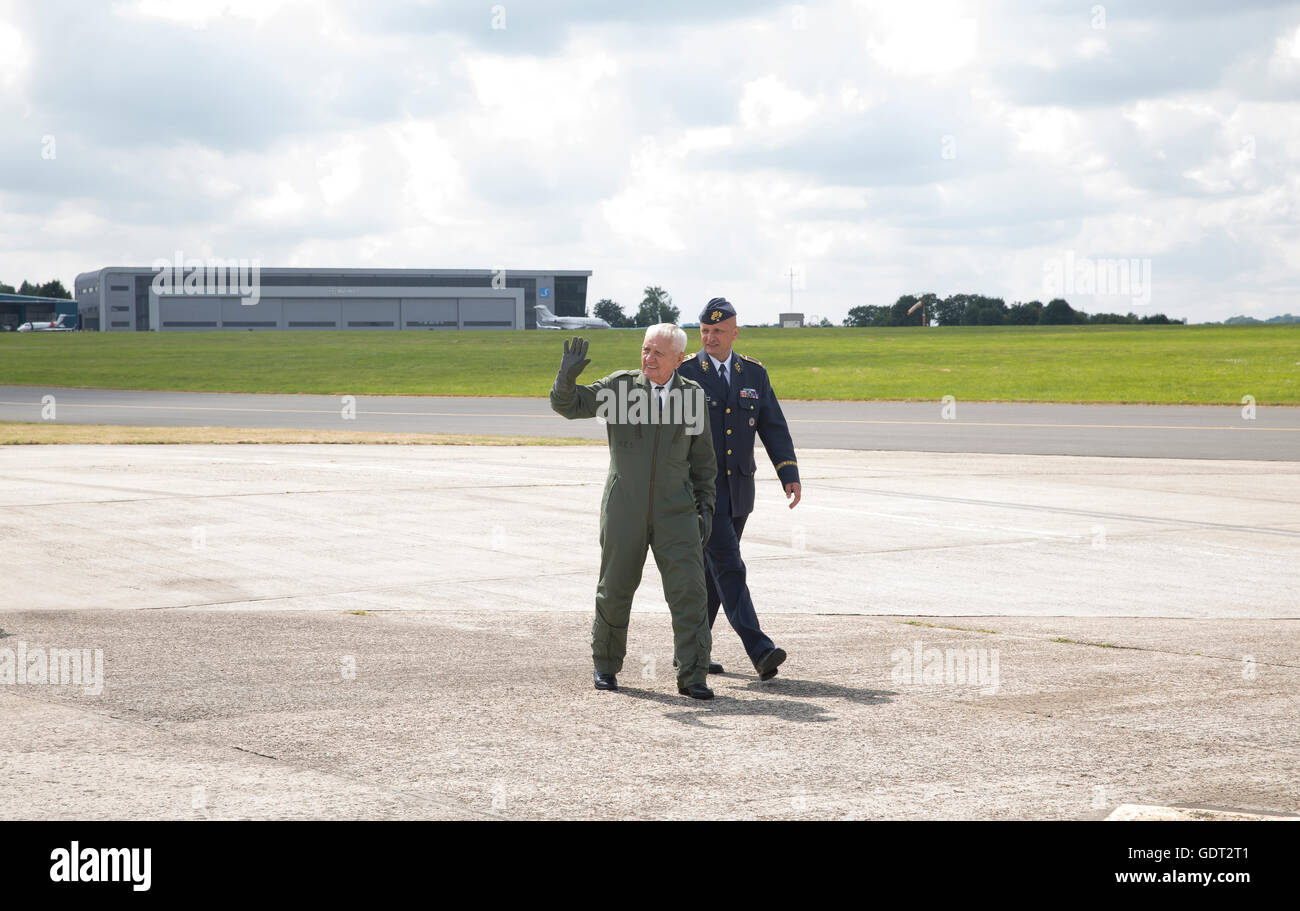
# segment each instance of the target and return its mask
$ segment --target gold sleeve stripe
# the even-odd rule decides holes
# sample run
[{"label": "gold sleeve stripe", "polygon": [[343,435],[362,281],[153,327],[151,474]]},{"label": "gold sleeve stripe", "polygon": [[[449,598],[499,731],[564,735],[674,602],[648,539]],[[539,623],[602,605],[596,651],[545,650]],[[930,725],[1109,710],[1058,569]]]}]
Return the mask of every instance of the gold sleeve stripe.
[{"label": "gold sleeve stripe", "polygon": [[789,466],[796,466],[797,468],[797,463],[793,460],[787,460],[779,463],[775,466],[775,470],[779,471],[782,467]]}]

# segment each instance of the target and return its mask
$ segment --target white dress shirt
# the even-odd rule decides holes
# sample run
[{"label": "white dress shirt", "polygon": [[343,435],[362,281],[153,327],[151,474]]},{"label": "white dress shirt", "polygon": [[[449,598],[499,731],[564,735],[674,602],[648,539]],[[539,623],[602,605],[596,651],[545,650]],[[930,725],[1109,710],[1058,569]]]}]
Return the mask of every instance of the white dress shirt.
[{"label": "white dress shirt", "polygon": [[[733,355],[729,353],[726,361],[720,361],[711,355],[708,355],[714,366],[719,372],[719,376],[725,376],[726,382],[729,388],[732,378],[732,373],[733,369],[731,365]],[[722,369],[725,362],[727,369],[724,375]]]},{"label": "white dress shirt", "polygon": [[671,387],[676,373],[673,373],[665,384],[655,384],[652,380],[651,383],[658,398],[658,406],[661,411],[664,406],[664,399],[667,392]]}]

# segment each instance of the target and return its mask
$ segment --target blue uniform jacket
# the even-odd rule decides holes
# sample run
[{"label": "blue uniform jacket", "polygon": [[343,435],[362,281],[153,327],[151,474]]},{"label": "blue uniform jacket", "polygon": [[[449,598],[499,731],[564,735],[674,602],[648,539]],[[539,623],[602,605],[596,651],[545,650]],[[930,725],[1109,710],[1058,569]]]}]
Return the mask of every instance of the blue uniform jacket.
[{"label": "blue uniform jacket", "polygon": [[794,448],[787,424],[762,363],[732,350],[730,366],[730,389],[724,400],[723,384],[707,354],[702,351],[690,357],[676,369],[679,374],[700,384],[707,395],[709,419],[718,469],[717,482],[719,493],[725,483],[729,493],[732,516],[745,516],[753,511],[755,496],[754,473],[756,469],[754,454],[755,434],[761,439],[782,484],[800,481]]}]

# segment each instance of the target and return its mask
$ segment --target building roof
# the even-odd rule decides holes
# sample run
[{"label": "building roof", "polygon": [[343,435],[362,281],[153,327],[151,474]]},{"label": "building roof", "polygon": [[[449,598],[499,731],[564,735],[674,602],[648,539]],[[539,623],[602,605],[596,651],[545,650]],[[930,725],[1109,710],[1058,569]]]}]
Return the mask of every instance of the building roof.
[{"label": "building roof", "polygon": [[56,298],[8,293],[0,293],[0,302],[33,303],[75,303],[71,298]]},{"label": "building roof", "polygon": [[[477,276],[490,277],[502,270],[492,269],[420,269],[320,267],[316,268],[258,266],[259,272],[264,275],[286,276],[305,275],[333,275],[350,278],[370,276]],[[504,268],[507,276],[539,277],[547,276],[564,277],[590,277],[592,270],[573,270],[555,269],[533,270]],[[128,267],[124,266],[111,266],[83,273],[77,277],[96,275],[104,271],[139,273],[151,273],[156,271],[153,266]],[[235,265],[228,260],[226,266]]]}]

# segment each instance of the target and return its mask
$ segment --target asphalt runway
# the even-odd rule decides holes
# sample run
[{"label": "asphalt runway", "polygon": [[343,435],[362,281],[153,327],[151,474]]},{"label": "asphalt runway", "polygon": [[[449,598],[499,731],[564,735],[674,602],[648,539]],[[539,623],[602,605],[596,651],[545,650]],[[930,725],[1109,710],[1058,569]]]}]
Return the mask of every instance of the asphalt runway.
[{"label": "asphalt runway", "polygon": [[[1287,461],[1300,459],[1300,407],[1258,406],[1249,419],[1243,406],[1180,406],[966,403],[957,400],[947,412],[942,402],[816,402],[791,400],[782,405],[798,448],[829,449]],[[507,435],[604,439],[603,427],[594,421],[567,421],[552,412],[543,389],[527,398],[487,398],[411,396],[357,396],[354,417],[345,417],[344,396],[196,393],[16,386],[0,386],[0,421],[43,421],[43,396],[54,396],[55,420],[62,423],[185,427],[198,426]]]},{"label": "asphalt runway", "polygon": [[[136,445],[1,446],[0,545],[5,553],[5,605],[26,610],[184,608],[276,610],[559,610],[589,607],[598,566],[597,521],[609,460],[606,447],[359,446],[346,444]],[[1300,463],[866,452],[806,449],[801,454],[802,502],[790,511],[770,463],[758,463],[756,508],[744,530],[752,596],[766,613],[1294,619],[1300,612]],[[666,612],[658,586],[651,582],[636,603]]]},{"label": "asphalt runway", "polygon": [[[0,541],[7,558],[0,633],[0,819],[1130,819],[1135,806],[1227,809],[1258,814],[1300,814],[1296,694],[1300,689],[1300,463],[802,450],[803,502],[789,510],[770,465],[759,463],[757,506],[744,532],[749,584],[766,631],[791,655],[777,677],[761,683],[725,618],[714,627],[715,700],[701,703],[676,694],[670,621],[653,561],[636,596],[617,694],[592,689],[589,635],[599,562],[598,515],[609,453],[601,446],[140,445],[1,446]],[[76,680],[55,667],[55,652],[85,655]]]}]

